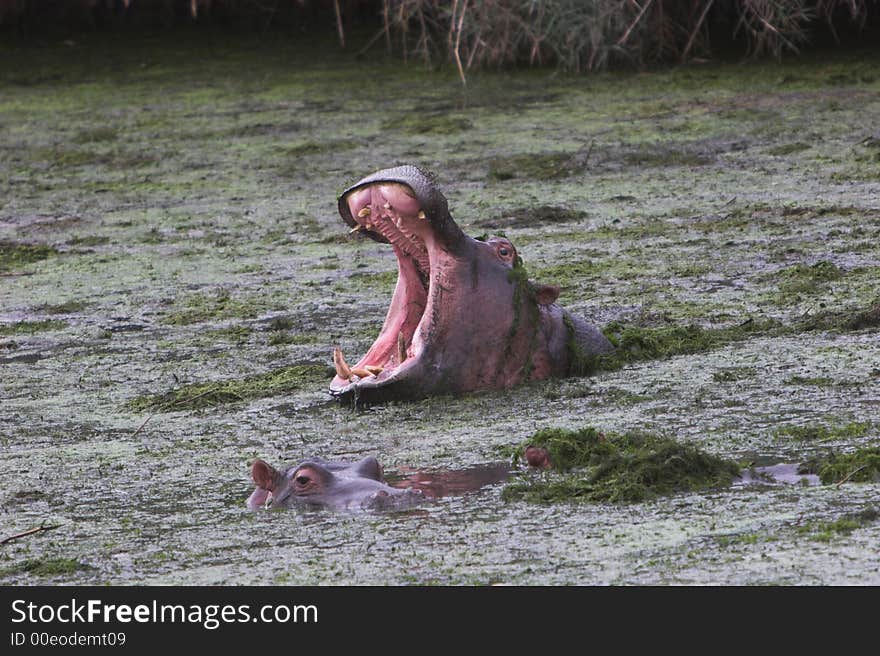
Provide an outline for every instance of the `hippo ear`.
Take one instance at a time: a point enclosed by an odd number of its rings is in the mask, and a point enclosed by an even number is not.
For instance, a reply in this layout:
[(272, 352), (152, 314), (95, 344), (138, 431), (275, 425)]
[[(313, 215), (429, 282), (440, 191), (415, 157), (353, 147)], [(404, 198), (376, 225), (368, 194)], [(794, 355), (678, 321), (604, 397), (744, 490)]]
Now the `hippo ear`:
[(558, 298), (560, 294), (560, 287), (554, 285), (534, 284), (533, 288), (536, 300), (539, 305), (549, 305), (555, 302)]
[(256, 485), (261, 488), (271, 491), (276, 487), (281, 474), (273, 467), (261, 459), (256, 459), (252, 465), (252, 477)]
[(358, 476), (360, 476), (382, 482), (383, 478), (383, 468), (374, 456), (367, 456), (355, 464), (354, 471)]

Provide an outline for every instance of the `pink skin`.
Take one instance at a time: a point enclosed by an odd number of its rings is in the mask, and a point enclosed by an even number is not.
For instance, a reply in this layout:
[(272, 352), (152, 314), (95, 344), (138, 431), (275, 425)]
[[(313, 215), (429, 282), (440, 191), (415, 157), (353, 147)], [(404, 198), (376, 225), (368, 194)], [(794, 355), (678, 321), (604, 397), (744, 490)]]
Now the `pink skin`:
[(587, 354), (606, 352), (613, 348), (600, 332), (555, 304), (560, 288), (525, 281), (515, 247), (501, 236), (478, 241), (462, 233), (448, 212), (447, 202), (420, 170), (406, 165), (374, 173), (342, 196), (339, 202), (341, 216), (354, 230), (391, 245), (398, 260), (398, 279), (380, 335), (364, 356), (349, 368), (358, 372), (351, 374), (339, 363), (329, 391), (340, 399), (353, 397), (356, 402), (465, 392), (480, 389), (505, 389), (524, 381), (569, 374), (569, 341), (574, 338)]
[(525, 450), (524, 457), (529, 466), (540, 469), (549, 469), (552, 465), (548, 451), (542, 447), (538, 447), (530, 445)]
[[(516, 249), (508, 239), (494, 237), (484, 242), (466, 237), (468, 250), (464, 258), (450, 252), (437, 240), (429, 220), (419, 216), (421, 209), (409, 188), (399, 183), (385, 183), (366, 186), (351, 193), (346, 200), (349, 210), (359, 225), (383, 235), (391, 244), (398, 259), (399, 279), (380, 335), (368, 351), (352, 368), (382, 367), (383, 371), (368, 380), (378, 383), (394, 379), (419, 363), (418, 355), (430, 355), (431, 368), (455, 372), (451, 391), (508, 388), (522, 381), (525, 369), (530, 369), (529, 378), (539, 379), (560, 373), (562, 365), (547, 352), (547, 336), (553, 337), (553, 323), (541, 320), (538, 327), (526, 320), (513, 330), (515, 289), (508, 275), (517, 258)], [(542, 309), (550, 306), (559, 295), (558, 286), (534, 286), (534, 299)], [(397, 347), (398, 334), (403, 334), (408, 359), (400, 365)], [(442, 353), (426, 354), (428, 342), (443, 343)], [(348, 382), (337, 375), (330, 387), (344, 387)], [(528, 299), (521, 299), (521, 316), (529, 315), (525, 305)], [(532, 353), (532, 364), (528, 366), (524, 354)], [(427, 291), (423, 283), (428, 280), (430, 285)]]

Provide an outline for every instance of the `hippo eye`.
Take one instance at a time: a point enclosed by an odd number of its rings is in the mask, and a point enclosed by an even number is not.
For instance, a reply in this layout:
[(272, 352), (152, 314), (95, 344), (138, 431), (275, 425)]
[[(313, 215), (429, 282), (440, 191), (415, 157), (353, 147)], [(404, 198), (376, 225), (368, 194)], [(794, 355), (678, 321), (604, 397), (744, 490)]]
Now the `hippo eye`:
[(510, 253), (509, 249), (505, 247), (501, 246), (498, 251), (500, 255), (505, 257), (509, 255)]
[(302, 475), (295, 477), (295, 482), (301, 485), (305, 485), (309, 483), (311, 480), (308, 476)]

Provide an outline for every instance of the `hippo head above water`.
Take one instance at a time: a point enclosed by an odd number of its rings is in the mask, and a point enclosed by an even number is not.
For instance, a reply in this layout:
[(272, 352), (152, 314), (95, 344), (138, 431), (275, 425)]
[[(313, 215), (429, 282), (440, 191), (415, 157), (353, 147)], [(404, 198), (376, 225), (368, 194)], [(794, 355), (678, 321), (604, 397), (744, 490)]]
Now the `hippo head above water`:
[(251, 474), (256, 488), (247, 500), (247, 505), (250, 510), (298, 507), (323, 508), (334, 510), (407, 510), (428, 500), (455, 495), (463, 495), (506, 480), (511, 470), (508, 462), (487, 463), (458, 470), (410, 470), (400, 473), (389, 482), (384, 479), (383, 470), (377, 459), (371, 456), (354, 463), (310, 458), (283, 470), (276, 469), (261, 459), (257, 459), (251, 466)]
[(253, 510), (260, 508), (310, 507), (342, 510), (365, 509), (408, 509), (423, 500), (419, 490), (392, 488), (384, 482), (382, 468), (374, 457), (367, 457), (355, 463), (330, 462), (317, 458), (305, 460), (282, 471), (276, 469), (264, 461), (257, 458), (250, 469), (256, 488), (247, 501), (247, 507)]
[(489, 389), (505, 389), (525, 381), (572, 374), (573, 348), (581, 358), (613, 351), (613, 346), (596, 328), (555, 304), (560, 288), (529, 282), (514, 245), (502, 236), (479, 240), (465, 235), (449, 213), (447, 201), (428, 176), (415, 166), (401, 166), (373, 173), (346, 190), (339, 199), (339, 213), (353, 231), (391, 245), (398, 260), (398, 280), (385, 321), (376, 341), (356, 364), (350, 367), (338, 347), (333, 354), (336, 374), (330, 385), (330, 394), (342, 400), (369, 402)]

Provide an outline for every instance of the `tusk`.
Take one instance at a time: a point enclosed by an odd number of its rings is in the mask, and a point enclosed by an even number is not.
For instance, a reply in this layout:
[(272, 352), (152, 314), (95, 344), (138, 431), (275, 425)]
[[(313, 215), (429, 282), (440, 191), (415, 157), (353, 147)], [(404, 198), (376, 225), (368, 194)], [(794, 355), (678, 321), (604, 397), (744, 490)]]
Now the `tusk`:
[(363, 368), (375, 376), (377, 376), (383, 371), (383, 367), (374, 365), (367, 365)]
[(358, 217), (361, 218), (371, 215), (371, 208), (368, 206), (364, 206), (357, 214)]
[(342, 379), (346, 380), (350, 379), (352, 375), (352, 371), (345, 361), (341, 349), (336, 347), (333, 353), (333, 360), (337, 375)]
[(398, 333), (397, 342), (398, 365), (402, 364), (407, 358), (407, 353), (404, 335), (403, 335), (402, 331)]

